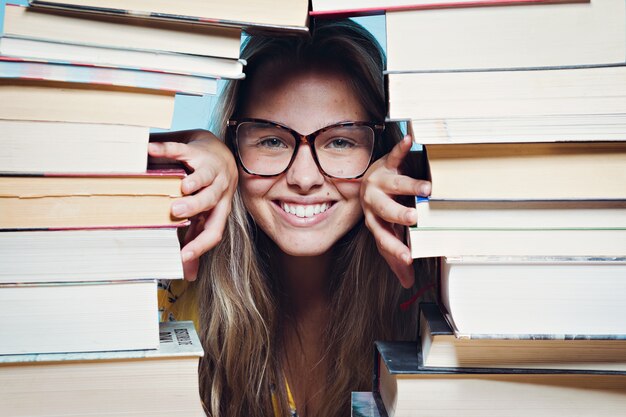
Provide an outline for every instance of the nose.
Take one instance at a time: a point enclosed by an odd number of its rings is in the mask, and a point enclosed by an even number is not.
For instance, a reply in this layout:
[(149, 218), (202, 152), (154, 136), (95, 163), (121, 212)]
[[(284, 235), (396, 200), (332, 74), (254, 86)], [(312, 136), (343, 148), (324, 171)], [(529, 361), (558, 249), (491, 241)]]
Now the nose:
[(294, 160), (286, 175), (287, 183), (292, 186), (297, 187), (303, 192), (307, 192), (317, 186), (321, 186), (324, 181), (324, 176), (321, 172), (314, 159), (311, 148), (308, 145), (304, 144), (298, 150)]

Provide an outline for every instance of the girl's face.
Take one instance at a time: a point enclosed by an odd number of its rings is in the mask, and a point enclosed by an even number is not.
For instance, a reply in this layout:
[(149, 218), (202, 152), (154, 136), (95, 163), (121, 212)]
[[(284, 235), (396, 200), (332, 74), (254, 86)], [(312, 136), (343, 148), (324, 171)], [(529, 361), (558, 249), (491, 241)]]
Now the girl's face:
[[(329, 178), (321, 173), (314, 160), (309, 146), (300, 146), (292, 166), (283, 174), (273, 177), (261, 177), (248, 175), (240, 168), (240, 190), (244, 203), (256, 223), (277, 245), (285, 253), (294, 256), (316, 256), (326, 252), (360, 220), (362, 213), (359, 198), (360, 181)], [(344, 77), (330, 73), (311, 72), (285, 78), (272, 74), (258, 74), (249, 94), (244, 116), (277, 122), (305, 135), (332, 124), (348, 121), (367, 121), (367, 114)]]

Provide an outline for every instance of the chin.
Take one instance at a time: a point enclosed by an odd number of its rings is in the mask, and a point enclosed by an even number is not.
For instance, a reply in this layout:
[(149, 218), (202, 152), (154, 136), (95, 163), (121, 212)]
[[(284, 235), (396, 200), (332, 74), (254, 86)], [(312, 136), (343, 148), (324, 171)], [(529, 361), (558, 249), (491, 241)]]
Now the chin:
[(299, 257), (313, 257), (322, 255), (326, 253), (331, 249), (332, 245), (320, 245), (319, 242), (312, 242), (309, 244), (301, 244), (296, 246), (284, 243), (276, 242), (280, 250), (286, 254), (290, 256)]

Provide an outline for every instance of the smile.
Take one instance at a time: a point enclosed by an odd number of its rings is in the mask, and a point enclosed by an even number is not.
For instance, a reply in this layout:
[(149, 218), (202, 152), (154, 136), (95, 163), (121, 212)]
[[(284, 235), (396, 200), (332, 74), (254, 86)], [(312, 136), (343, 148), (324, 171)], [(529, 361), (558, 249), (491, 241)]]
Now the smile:
[(324, 212), (331, 207), (332, 203), (328, 202), (317, 204), (306, 205), (281, 202), (280, 206), (285, 212), (296, 216), (302, 218), (310, 218), (316, 215)]

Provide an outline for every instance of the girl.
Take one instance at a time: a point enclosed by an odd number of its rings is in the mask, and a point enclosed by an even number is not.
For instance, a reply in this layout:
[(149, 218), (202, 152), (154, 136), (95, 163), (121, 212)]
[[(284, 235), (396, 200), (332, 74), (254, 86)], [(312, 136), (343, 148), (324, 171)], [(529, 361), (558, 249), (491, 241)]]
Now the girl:
[[(390, 194), (428, 194), (429, 184), (398, 175), (400, 163), (410, 146), (410, 138), (402, 141), (397, 125), (384, 123), (386, 109), (382, 74), (384, 58), (376, 41), (357, 23), (317, 21), (310, 38), (252, 36), (247, 43), (241, 56), (248, 61), (245, 81), (231, 83), (225, 90), (218, 132), (238, 160), (238, 186), (230, 206), (216, 213), (227, 220), (221, 241), (201, 258), (199, 279), (184, 296), (186, 307), (197, 303), (201, 339), (206, 352), (200, 368), (203, 401), (211, 416), (344, 416), (350, 413), (350, 391), (371, 390), (373, 341), (380, 339), (414, 339), (417, 331), (415, 304), (403, 312), (399, 305), (413, 295), (413, 274), (405, 247), (394, 232), (389, 222), (407, 224), (414, 221), (414, 211), (394, 203)], [(376, 243), (406, 288), (399, 286), (391, 269), (380, 258)], [(196, 169), (193, 180), (200, 189), (210, 181), (197, 181), (204, 169)], [(364, 224), (364, 208), (377, 242)], [(156, 147), (151, 152), (160, 156), (175, 156)], [(369, 169), (371, 162), (387, 155)], [(227, 192), (220, 201), (231, 199)]]

